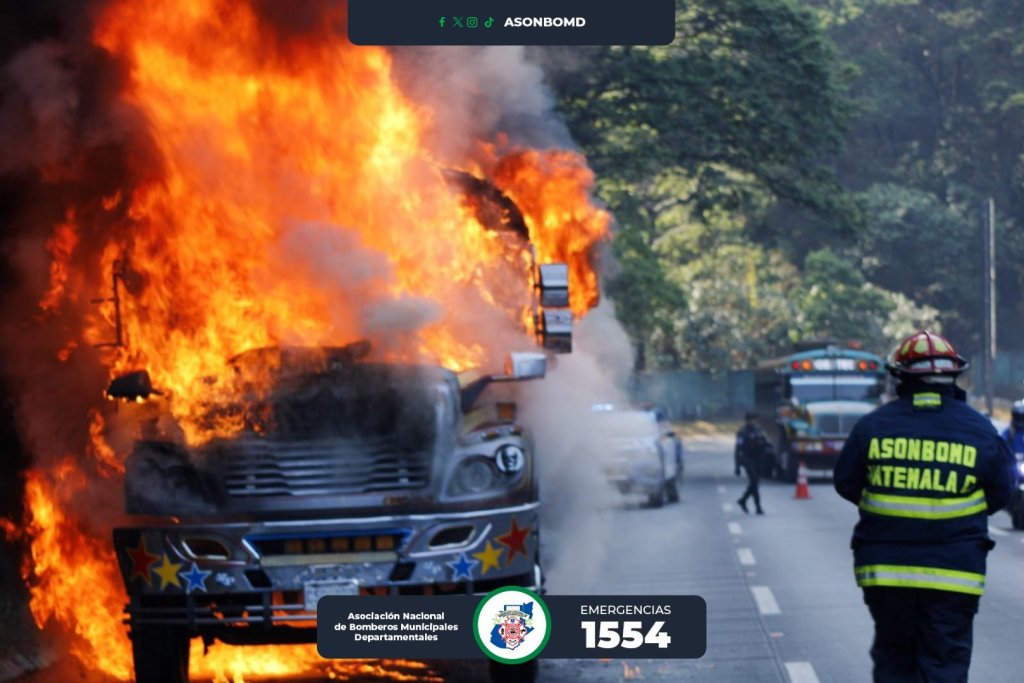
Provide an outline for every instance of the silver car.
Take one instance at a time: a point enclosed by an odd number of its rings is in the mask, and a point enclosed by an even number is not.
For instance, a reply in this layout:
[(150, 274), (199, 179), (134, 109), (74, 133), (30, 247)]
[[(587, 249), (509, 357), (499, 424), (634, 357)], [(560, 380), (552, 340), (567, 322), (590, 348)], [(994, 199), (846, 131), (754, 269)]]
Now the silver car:
[(602, 457), (605, 476), (609, 482), (623, 494), (639, 493), (646, 495), (651, 507), (662, 507), (666, 502), (678, 502), (683, 469), (682, 444), (677, 435), (667, 427), (667, 422), (659, 421), (655, 410), (617, 409), (597, 405), (593, 411), (591, 435), (595, 442), (595, 447)]

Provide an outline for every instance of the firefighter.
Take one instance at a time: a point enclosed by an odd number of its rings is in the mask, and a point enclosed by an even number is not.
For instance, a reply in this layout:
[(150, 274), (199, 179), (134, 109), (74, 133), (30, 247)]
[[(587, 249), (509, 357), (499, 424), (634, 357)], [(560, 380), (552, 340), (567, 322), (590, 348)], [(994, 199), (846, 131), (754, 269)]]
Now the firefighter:
[(972, 623), (984, 589), (986, 555), (995, 544), (989, 539), (987, 517), (1005, 506), (1011, 496), (1014, 477), (1012, 455), (988, 419), (967, 405), (965, 394), (954, 382), (968, 365), (946, 338), (925, 330), (909, 336), (890, 355), (886, 367), (897, 380), (897, 399), (864, 416), (853, 428), (835, 465), (834, 486), (841, 496), (859, 506), (859, 520), (854, 529), (852, 542), (855, 576), (876, 627), (871, 653), (874, 665), (873, 676), (876, 683), (922, 681), (931, 683), (966, 682), (972, 649)]
[(756, 509), (756, 513), (760, 515), (764, 513), (760, 500), (759, 489), (760, 469), (765, 458), (770, 452), (771, 447), (766, 436), (757, 423), (757, 414), (749, 411), (745, 416), (745, 425), (737, 432), (734, 455), (734, 470), (736, 476), (740, 476), (740, 470), (741, 466), (747, 471), (748, 485), (742, 496), (737, 500), (737, 504), (748, 514), (747, 500), (752, 496)]

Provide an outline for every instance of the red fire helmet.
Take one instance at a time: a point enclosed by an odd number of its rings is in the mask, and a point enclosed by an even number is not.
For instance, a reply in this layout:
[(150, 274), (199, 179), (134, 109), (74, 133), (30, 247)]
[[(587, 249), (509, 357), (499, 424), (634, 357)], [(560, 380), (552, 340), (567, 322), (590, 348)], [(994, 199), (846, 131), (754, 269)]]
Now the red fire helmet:
[(911, 335), (902, 341), (892, 352), (887, 361), (886, 366), (890, 373), (899, 378), (931, 376), (947, 376), (954, 378), (968, 368), (968, 362), (958, 354), (952, 344), (941, 335), (927, 331), (921, 331)]

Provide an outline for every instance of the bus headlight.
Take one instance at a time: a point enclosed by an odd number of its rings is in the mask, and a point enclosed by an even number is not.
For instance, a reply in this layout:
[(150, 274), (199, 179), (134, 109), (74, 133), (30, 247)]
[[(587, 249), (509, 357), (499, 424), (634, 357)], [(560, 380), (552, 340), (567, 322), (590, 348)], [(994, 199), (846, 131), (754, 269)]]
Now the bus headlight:
[(495, 481), (495, 475), (492, 465), (487, 459), (480, 457), (473, 457), (463, 460), (457, 467), (453, 481), (455, 493), (479, 493), (485, 491), (493, 486)]
[(514, 443), (505, 443), (495, 446), (496, 450), (489, 455), (479, 452), (463, 455), (455, 460), (447, 471), (442, 500), (475, 499), (492, 495), (500, 495), (521, 489), (525, 491), (523, 484), (528, 478), (530, 471), (529, 455), (521, 445)]

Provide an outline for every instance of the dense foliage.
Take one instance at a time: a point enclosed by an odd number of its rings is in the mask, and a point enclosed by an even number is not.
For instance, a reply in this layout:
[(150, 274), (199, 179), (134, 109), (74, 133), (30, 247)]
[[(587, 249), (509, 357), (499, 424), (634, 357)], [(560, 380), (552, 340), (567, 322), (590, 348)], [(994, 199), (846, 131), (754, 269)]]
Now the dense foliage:
[(1024, 6), (992, 0), (701, 0), (678, 4), (676, 41), (669, 47), (599, 47), (564, 61), (555, 50), (545, 56), (561, 110), (600, 178), (599, 192), (619, 219), (615, 251), (620, 263), (607, 289), (638, 348), (638, 367), (694, 366), (715, 369), (746, 366), (766, 355), (788, 351), (792, 340), (813, 336), (861, 339), (868, 349), (885, 352), (897, 338), (921, 325), (943, 329), (969, 353), (979, 345), (980, 259), (979, 202), (988, 195), (996, 198), (998, 219), (1001, 347), (1020, 348), (1023, 270), (1014, 265), (1024, 252), (1015, 218), (1024, 210), (1024, 126)]

